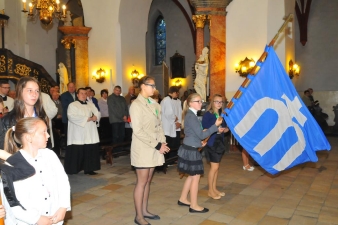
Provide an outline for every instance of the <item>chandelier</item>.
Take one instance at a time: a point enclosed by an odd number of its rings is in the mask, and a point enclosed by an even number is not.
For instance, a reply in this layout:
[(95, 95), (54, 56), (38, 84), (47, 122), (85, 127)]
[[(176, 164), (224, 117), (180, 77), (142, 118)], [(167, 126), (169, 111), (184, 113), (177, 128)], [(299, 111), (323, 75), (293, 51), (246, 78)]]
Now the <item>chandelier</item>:
[(38, 15), (41, 22), (43, 25), (47, 26), (52, 23), (54, 17), (55, 18), (59, 19), (67, 17), (66, 16), (66, 7), (64, 4), (62, 7), (62, 12), (61, 14), (60, 5), (60, 0), (33, 0), (29, 3), (28, 7), (28, 11), (27, 11), (26, 0), (22, 0), (23, 4), (23, 8), (22, 12), (26, 13), (28, 12), (28, 16), (30, 19), (34, 19), (34, 17)]

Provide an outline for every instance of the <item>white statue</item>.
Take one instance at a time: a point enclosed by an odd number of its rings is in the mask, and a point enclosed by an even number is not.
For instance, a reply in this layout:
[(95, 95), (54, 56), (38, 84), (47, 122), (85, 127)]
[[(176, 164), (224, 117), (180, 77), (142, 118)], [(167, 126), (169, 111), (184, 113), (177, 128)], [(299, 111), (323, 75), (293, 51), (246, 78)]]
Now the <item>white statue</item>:
[(67, 69), (65, 66), (61, 61), (59, 64), (58, 74), (59, 72), (60, 78), (60, 94), (64, 93), (64, 92), (68, 91), (67, 86), (67, 85), (69, 82), (68, 74)]
[(64, 26), (72, 26), (71, 17), (71, 13), (72, 12), (68, 11), (66, 13), (66, 18), (64, 20)]
[(200, 56), (198, 60), (195, 64), (196, 76), (194, 87), (194, 88), (199, 95), (201, 96), (202, 100), (206, 101), (206, 80), (208, 73), (208, 64), (209, 66), (208, 51), (209, 51), (207, 47), (204, 47)]

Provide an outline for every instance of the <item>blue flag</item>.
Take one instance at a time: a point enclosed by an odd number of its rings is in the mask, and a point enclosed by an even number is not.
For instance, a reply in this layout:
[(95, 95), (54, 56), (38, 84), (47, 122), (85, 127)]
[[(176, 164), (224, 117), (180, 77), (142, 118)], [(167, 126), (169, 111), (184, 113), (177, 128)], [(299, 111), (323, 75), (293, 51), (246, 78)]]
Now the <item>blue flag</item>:
[(226, 121), (229, 128), (237, 140), (248, 152), (254, 159), (258, 163), (269, 173), (274, 174), (302, 163), (310, 161), (317, 162), (316, 150), (330, 150), (331, 147), (318, 124), (302, 101), (295, 89), (290, 79), (279, 60), (273, 48), (274, 47), (266, 47), (265, 51), (269, 54), (263, 63), (257, 63), (261, 68), (255, 76), (247, 75), (251, 82), (247, 88), (239, 87), (243, 94), (238, 99), (232, 98), (233, 107), (225, 110), (226, 115), (222, 115)]

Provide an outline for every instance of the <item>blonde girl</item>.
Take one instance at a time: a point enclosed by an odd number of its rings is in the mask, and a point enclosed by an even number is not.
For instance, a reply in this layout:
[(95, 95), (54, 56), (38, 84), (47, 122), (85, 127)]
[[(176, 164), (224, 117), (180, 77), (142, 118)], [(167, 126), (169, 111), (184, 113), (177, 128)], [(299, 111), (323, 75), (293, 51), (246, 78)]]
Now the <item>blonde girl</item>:
[(41, 118), (35, 117), (28, 117), (18, 121), (16, 125), (7, 131), (5, 139), (5, 149), (9, 152), (20, 152), (26, 161), (35, 168), (35, 174), (26, 179), (13, 182), (17, 199), (23, 207), (17, 206), (11, 208), (14, 215), (19, 225), (28, 224), (63, 224), (63, 220), (65, 216), (66, 211), (70, 210), (70, 187), (68, 178), (60, 161), (54, 152), (46, 147), (49, 136), (46, 124)]
[[(217, 179), (218, 175), (219, 163), (223, 155), (225, 150), (224, 141), (224, 132), (228, 132), (230, 130), (226, 126), (225, 120), (220, 126), (226, 129), (221, 133), (213, 133), (208, 140), (207, 145), (203, 149), (207, 160), (210, 164), (211, 167), (209, 171), (208, 178), (208, 188), (209, 186), (208, 193), (209, 197), (215, 199), (219, 199), (223, 196), (225, 196), (225, 192), (220, 192), (216, 187)], [(221, 95), (215, 94), (207, 109), (205, 114), (203, 115), (202, 124), (204, 129), (211, 127), (220, 116), (223, 110), (224, 101)]]
[[(184, 128), (185, 137), (182, 144), (179, 149), (178, 154), (178, 163), (177, 167), (179, 172), (189, 174), (184, 184), (180, 197), (178, 201), (178, 205), (185, 206), (189, 206), (189, 213), (205, 213), (209, 211), (209, 209), (199, 206), (197, 202), (198, 188), (200, 177), (204, 172), (202, 157), (198, 149), (206, 144), (201, 141), (217, 131), (223, 132), (225, 128), (217, 128), (222, 122), (221, 117), (214, 122), (216, 123), (208, 129), (204, 130), (197, 116), (197, 112), (202, 108), (202, 100), (200, 95), (196, 93), (189, 95), (185, 103), (182, 115), (182, 124)], [(190, 202), (188, 199), (188, 195), (190, 192)]]

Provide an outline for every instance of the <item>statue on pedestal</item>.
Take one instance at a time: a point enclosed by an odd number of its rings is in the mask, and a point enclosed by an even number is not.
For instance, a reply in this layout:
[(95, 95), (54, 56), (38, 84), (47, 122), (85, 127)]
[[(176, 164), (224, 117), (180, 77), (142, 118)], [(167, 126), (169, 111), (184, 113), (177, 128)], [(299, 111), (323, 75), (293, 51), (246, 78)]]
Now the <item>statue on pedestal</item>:
[(200, 56), (198, 60), (195, 64), (196, 76), (194, 87), (194, 88), (196, 91), (201, 97), (203, 101), (206, 101), (206, 80), (208, 73), (208, 67), (209, 63), (208, 52), (209, 51), (207, 47), (204, 47)]
[(68, 73), (67, 69), (63, 63), (61, 61), (59, 64), (58, 74), (59, 72), (60, 80), (60, 94), (64, 93), (64, 92), (68, 91), (67, 85), (69, 82)]
[(64, 20), (64, 26), (72, 26), (71, 12), (69, 11), (67, 11), (66, 14), (66, 18)]

